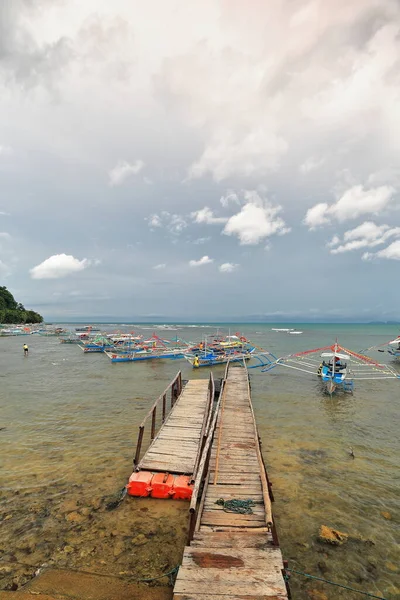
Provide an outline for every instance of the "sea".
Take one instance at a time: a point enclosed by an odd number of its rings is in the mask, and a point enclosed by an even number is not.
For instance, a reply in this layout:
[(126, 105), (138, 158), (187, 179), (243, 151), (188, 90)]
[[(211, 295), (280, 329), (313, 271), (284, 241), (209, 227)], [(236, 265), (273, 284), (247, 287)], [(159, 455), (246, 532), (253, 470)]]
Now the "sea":
[[(184, 379), (209, 377), (207, 369), (194, 370), (185, 359), (112, 364), (104, 354), (84, 354), (77, 345), (60, 344), (58, 337), (33, 336), (0, 338), (0, 404), (1, 492), (0, 589), (27, 589), (50, 569), (62, 572), (87, 573), (130, 581), (156, 577), (170, 571), (180, 563), (188, 526), (188, 503), (126, 497), (115, 510), (106, 510), (109, 503), (117, 498), (129, 478), (139, 425), (149, 408), (180, 369)], [(400, 598), (400, 478), (399, 474), (400, 441), (399, 430), (400, 380), (355, 381), (354, 395), (325, 395), (315, 376), (277, 367), (267, 374), (257, 369), (250, 370), (252, 398), (266, 466), (272, 483), (275, 501), (273, 507), (281, 549), (292, 571), (290, 586), (294, 600), (359, 599), (363, 595), (319, 580), (326, 580), (392, 600)], [(194, 342), (218, 331), (222, 335), (239, 332), (258, 346), (278, 356), (332, 344), (337, 339), (342, 346), (358, 351), (387, 342), (400, 334), (398, 325), (362, 324), (229, 324), (97, 324), (102, 331), (133, 331), (146, 337), (155, 332), (164, 339), (178, 338)], [(343, 545), (333, 546), (319, 540), (319, 530), (324, 525), (350, 536)], [(168, 576), (152, 582), (165, 598), (173, 597)], [(390, 363), (389, 354), (372, 352), (371, 357)], [(272, 328), (296, 328), (302, 334), (292, 335)], [(214, 378), (222, 378), (224, 367), (213, 367)], [(29, 343), (29, 356), (24, 358), (22, 345)], [(391, 363), (400, 375), (400, 363)], [(136, 597), (149, 598), (145, 591)]]

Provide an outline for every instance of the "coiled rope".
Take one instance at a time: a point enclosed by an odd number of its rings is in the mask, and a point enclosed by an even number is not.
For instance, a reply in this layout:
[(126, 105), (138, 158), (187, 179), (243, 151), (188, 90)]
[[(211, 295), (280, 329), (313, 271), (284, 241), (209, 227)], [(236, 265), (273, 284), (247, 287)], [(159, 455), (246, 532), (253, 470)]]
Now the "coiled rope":
[(225, 512), (232, 512), (240, 514), (253, 514), (253, 511), (251, 507), (255, 505), (254, 501), (250, 499), (243, 500), (239, 499), (223, 500), (225, 499), (221, 498), (216, 501), (216, 504), (221, 505)]

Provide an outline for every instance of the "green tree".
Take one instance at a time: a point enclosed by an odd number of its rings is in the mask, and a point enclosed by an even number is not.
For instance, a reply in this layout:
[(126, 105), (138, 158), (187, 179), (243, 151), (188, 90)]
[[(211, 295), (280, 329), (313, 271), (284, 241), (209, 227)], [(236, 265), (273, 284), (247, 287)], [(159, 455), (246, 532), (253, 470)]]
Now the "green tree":
[(0, 323), (9, 324), (39, 323), (43, 322), (43, 317), (38, 313), (34, 311), (25, 309), (22, 303), (17, 303), (12, 294), (5, 286), (0, 286)]

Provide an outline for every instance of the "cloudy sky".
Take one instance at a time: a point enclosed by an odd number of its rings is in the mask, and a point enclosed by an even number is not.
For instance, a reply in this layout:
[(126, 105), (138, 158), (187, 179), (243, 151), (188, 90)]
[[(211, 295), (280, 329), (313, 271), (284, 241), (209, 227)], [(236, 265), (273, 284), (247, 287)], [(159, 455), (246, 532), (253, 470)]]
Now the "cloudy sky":
[(40, 311), (47, 319), (71, 320), (82, 317), (205, 319), (266, 316), (272, 319), (400, 319), (400, 3), (396, 0), (192, 0), (84, 0), (3, 0), (0, 4), (0, 279), (26, 306)]

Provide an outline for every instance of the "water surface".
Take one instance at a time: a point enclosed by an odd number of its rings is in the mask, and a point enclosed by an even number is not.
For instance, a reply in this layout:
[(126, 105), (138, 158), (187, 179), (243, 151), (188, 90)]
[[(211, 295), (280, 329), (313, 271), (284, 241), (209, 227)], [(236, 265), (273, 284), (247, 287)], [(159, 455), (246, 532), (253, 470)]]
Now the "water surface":
[[(179, 564), (187, 530), (187, 503), (128, 498), (113, 513), (105, 510), (106, 503), (122, 488), (130, 474), (138, 425), (153, 402), (180, 368), (185, 378), (209, 376), (206, 370), (193, 371), (186, 361), (163, 361), (111, 364), (103, 354), (84, 354), (77, 346), (60, 344), (56, 337), (0, 338), (1, 462), (2, 491), (0, 509), (2, 521), (1, 564), (7, 567), (6, 576), (0, 580), (0, 588), (9, 588), (12, 582), (22, 585), (40, 565), (107, 573), (129, 579), (156, 576)], [(327, 397), (313, 378), (278, 368), (266, 375), (255, 369), (251, 373), (253, 402), (264, 453), (275, 496), (274, 508), (282, 551), (292, 568), (362, 589), (392, 600), (399, 597), (399, 556), (400, 486), (398, 464), (400, 453), (398, 429), (400, 381), (357, 382), (354, 395)], [(338, 335), (339, 343), (356, 351), (396, 337), (397, 327), (376, 325), (299, 325), (304, 334), (296, 336), (270, 331), (274, 325), (231, 325), (231, 334), (238, 329), (255, 343), (278, 355), (331, 344)], [(293, 597), (302, 600), (315, 597), (316, 590), (324, 593), (328, 599), (362, 597), (293, 574), (291, 585)], [(350, 534), (353, 539), (339, 548), (318, 542), (319, 528), (324, 524)], [(176, 330), (160, 330), (163, 336), (197, 340), (206, 333), (215, 332), (216, 327), (176, 326)], [(151, 326), (135, 326), (134, 330), (150, 336)], [(27, 338), (31, 351), (25, 359), (21, 347)], [(224, 368), (214, 368), (214, 375), (221, 378)], [(389, 355), (377, 354), (376, 359), (388, 359)], [(130, 325), (119, 330), (133, 330)], [(168, 585), (163, 578), (158, 585)]]

